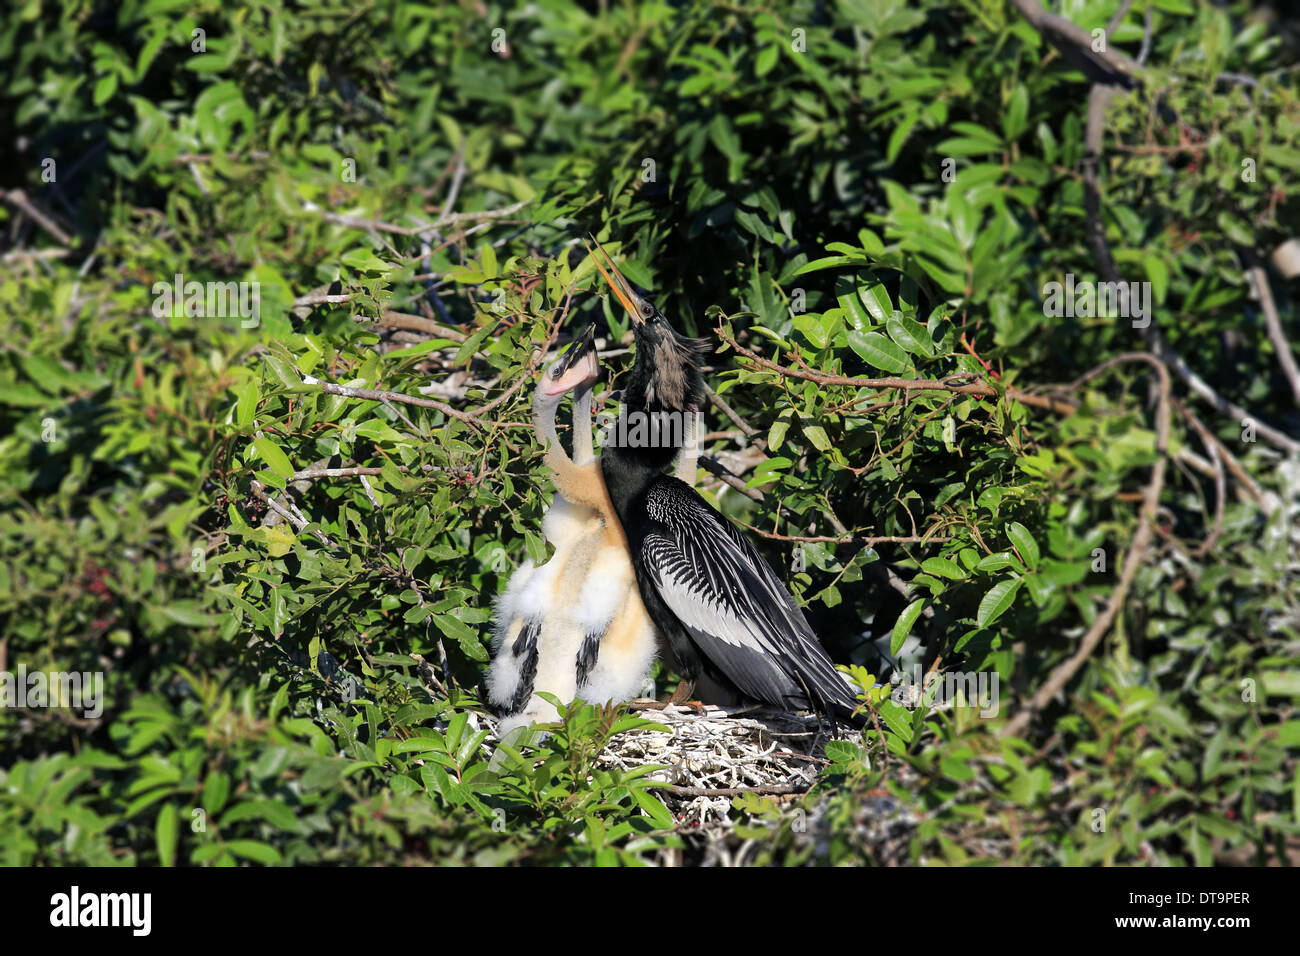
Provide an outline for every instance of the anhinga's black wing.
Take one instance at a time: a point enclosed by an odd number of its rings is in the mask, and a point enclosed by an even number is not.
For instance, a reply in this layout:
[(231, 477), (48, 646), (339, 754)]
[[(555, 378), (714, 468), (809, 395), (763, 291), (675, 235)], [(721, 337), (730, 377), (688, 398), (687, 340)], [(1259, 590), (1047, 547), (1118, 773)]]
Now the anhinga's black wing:
[(671, 476), (656, 477), (647, 490), (645, 505), (649, 526), (639, 545), (644, 571), (663, 601), (686, 629), (702, 654), (746, 695), (759, 700), (801, 708), (811, 707), (845, 719), (857, 704), (844, 677), (835, 668), (789, 593), (756, 548), (689, 486)]

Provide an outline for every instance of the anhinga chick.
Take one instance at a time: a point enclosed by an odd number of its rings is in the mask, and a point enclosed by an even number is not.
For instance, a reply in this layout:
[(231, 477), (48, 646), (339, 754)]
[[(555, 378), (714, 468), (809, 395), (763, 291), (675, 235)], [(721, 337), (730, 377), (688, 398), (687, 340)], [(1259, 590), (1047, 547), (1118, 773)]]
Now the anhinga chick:
[[(489, 674), (489, 698), (504, 714), (498, 730), (503, 735), (518, 725), (556, 720), (555, 708), (537, 694), (547, 692), (566, 702), (576, 697), (598, 703), (631, 700), (647, 682), (658, 638), (639, 596), (625, 538), (607, 494), (598, 461), (594, 458), (591, 422), (591, 388), (599, 373), (591, 328), (542, 375), (534, 397), (534, 427), (545, 452), (544, 463), (552, 469), (557, 494), (543, 521), (543, 535), (556, 549), (550, 560), (538, 567), (528, 560), (512, 577), (496, 609), (496, 653)], [(556, 432), (555, 417), (563, 394), (574, 392), (573, 457), (567, 456)], [(695, 456), (688, 452), (679, 463), (679, 472), (694, 480)]]
[[(787, 708), (814, 710), (855, 723), (858, 704), (846, 678), (837, 671), (790, 594), (753, 545), (692, 488), (663, 471), (677, 450), (670, 441), (661, 445), (629, 443), (604, 448), (600, 462), (607, 490), (625, 532), (644, 606), (671, 648), (682, 676), (692, 685), (702, 672), (731, 690), (752, 699)], [(654, 304), (633, 291), (606, 254), (609, 273), (596, 258), (597, 266), (631, 318), (636, 344), (634, 364), (623, 394), (628, 416), (690, 415), (698, 407), (704, 387), (698, 361), (703, 343), (678, 334)], [(675, 433), (660, 427), (657, 436)]]

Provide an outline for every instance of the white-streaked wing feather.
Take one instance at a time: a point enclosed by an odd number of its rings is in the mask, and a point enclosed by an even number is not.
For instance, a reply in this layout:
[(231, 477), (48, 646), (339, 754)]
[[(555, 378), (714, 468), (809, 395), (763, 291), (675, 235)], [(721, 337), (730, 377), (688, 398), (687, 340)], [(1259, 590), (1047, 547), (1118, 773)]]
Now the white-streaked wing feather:
[(748, 695), (770, 700), (805, 696), (808, 691), (852, 708), (854, 702), (843, 677), (836, 671), (787, 590), (755, 548), (688, 486), (667, 476), (655, 482), (646, 498), (647, 515), (664, 529), (647, 535), (640, 546), (645, 568), (663, 601), (693, 636), (701, 651)]

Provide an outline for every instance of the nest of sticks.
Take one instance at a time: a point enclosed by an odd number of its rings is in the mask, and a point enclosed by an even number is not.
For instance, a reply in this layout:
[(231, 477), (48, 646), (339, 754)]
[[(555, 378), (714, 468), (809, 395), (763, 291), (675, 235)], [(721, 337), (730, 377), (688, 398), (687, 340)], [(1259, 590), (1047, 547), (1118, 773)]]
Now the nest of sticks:
[[(613, 739), (599, 759), (607, 766), (627, 769), (652, 763), (666, 768), (650, 776), (664, 785), (656, 791), (673, 814), (693, 862), (699, 865), (742, 865), (758, 851), (761, 839), (737, 837), (734, 831), (739, 814), (732, 801), (749, 793), (768, 798), (779, 804), (792, 803), (808, 790), (827, 761), (823, 749), (829, 740), (860, 742), (860, 732), (844, 724), (836, 726), (816, 716), (759, 706), (728, 708), (707, 705), (701, 710), (676, 705), (641, 715), (666, 726), (667, 730), (644, 729), (626, 732)], [(861, 805), (853, 824), (860, 842), (873, 847), (873, 854), (883, 861), (897, 862), (905, 858), (906, 842), (917, 820), (899, 803), (882, 790)], [(821, 819), (821, 809), (815, 806), (796, 830), (795, 841), (811, 844), (815, 855), (827, 837), (828, 821)], [(659, 862), (670, 865), (683, 863), (681, 851), (668, 851)]]
[[(819, 769), (827, 763), (822, 752), (833, 726), (813, 715), (792, 713), (758, 706), (729, 708), (707, 705), (697, 708), (670, 705), (661, 710), (646, 710), (639, 715), (669, 729), (642, 729), (626, 732), (613, 739), (600, 758), (604, 765), (626, 770), (652, 763), (667, 768), (649, 776), (663, 785), (658, 794), (684, 823), (705, 825), (728, 816), (731, 798), (747, 793), (782, 797), (802, 794), (813, 784)], [(856, 739), (858, 735), (841, 724), (838, 739)]]
[[(723, 708), (707, 704), (700, 708), (672, 705), (659, 709), (644, 709), (632, 704), (640, 716), (667, 729), (643, 728), (623, 732), (613, 738), (597, 759), (604, 768), (627, 770), (651, 764), (663, 767), (648, 777), (660, 784), (655, 791), (674, 816), (677, 832), (683, 836), (691, 861), (703, 865), (740, 865), (757, 852), (759, 840), (738, 838), (733, 829), (742, 815), (733, 805), (733, 799), (749, 794), (771, 799), (779, 805), (794, 802), (812, 786), (820, 770), (828, 764), (823, 748), (830, 739), (860, 742), (860, 732), (845, 724), (834, 725), (815, 715), (757, 706)], [(860, 807), (853, 825), (861, 842), (870, 845), (880, 862), (900, 862), (905, 857), (906, 841), (917, 821), (907, 809), (882, 790)], [(815, 807), (799, 829), (799, 839), (815, 844), (825, 840), (827, 824)], [(668, 851), (659, 862), (670, 866), (685, 862), (680, 851)]]

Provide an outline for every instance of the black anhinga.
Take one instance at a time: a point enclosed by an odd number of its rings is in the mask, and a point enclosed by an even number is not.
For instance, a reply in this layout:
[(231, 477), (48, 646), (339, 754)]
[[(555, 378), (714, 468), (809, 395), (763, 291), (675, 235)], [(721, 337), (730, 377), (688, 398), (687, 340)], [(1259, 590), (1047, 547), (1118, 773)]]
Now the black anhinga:
[(635, 361), (623, 393), (627, 417), (642, 415), (658, 421), (661, 427), (642, 430), (667, 441), (617, 443), (602, 450), (601, 466), (610, 498), (624, 529), (645, 608), (670, 647), (689, 693), (702, 671), (727, 688), (752, 699), (787, 708), (813, 710), (860, 725), (855, 697), (847, 680), (835, 668), (788, 591), (754, 546), (694, 490), (663, 470), (675, 454), (671, 415), (694, 415), (705, 389), (698, 359), (708, 343), (678, 334), (655, 305), (632, 290), (607, 253), (608, 273), (593, 252), (597, 266), (631, 318), (636, 344)]

